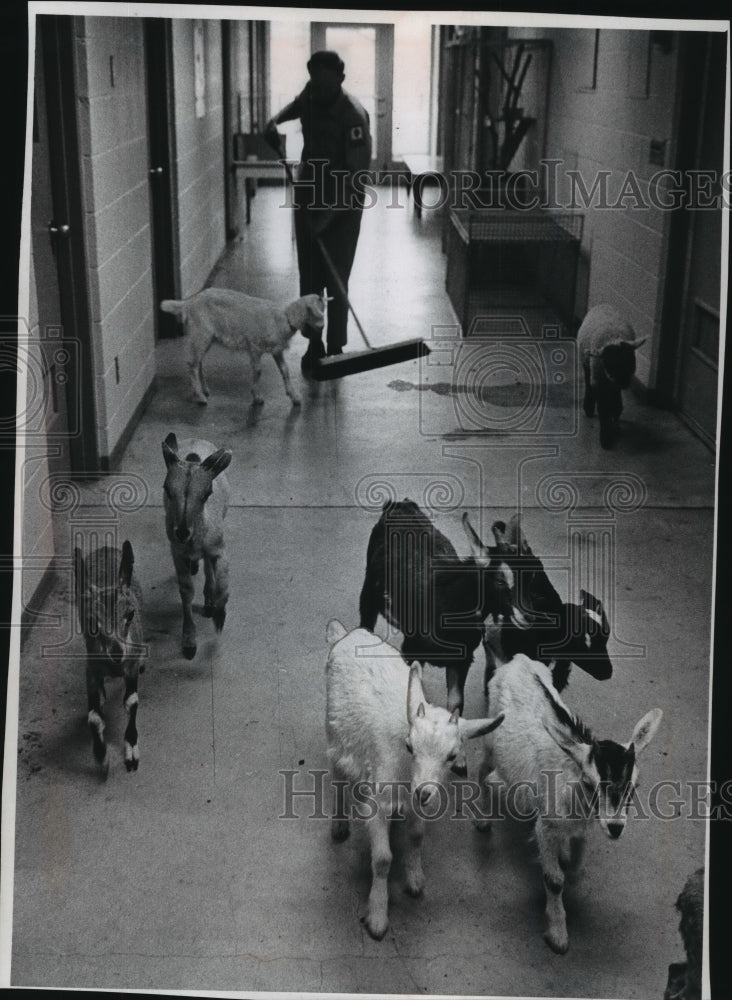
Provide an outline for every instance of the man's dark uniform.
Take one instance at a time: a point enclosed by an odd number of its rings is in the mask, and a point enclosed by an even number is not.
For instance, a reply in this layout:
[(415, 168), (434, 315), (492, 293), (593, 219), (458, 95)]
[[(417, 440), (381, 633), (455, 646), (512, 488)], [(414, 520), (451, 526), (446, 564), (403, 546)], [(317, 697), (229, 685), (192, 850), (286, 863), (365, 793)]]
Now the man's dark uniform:
[[(295, 195), (295, 228), (300, 279), (300, 294), (321, 293), (325, 287), (333, 299), (328, 305), (327, 342), (328, 353), (339, 353), (347, 341), (348, 306), (335, 286), (312, 234), (312, 228), (320, 237), (346, 291), (357, 245), (363, 206), (363, 183), (354, 190), (352, 180), (354, 174), (371, 166), (371, 140), (368, 114), (357, 100), (342, 89), (331, 105), (323, 106), (312, 101), (309, 82), (290, 107), (301, 121), (304, 142)], [(337, 177), (337, 171), (346, 172), (346, 176)]]

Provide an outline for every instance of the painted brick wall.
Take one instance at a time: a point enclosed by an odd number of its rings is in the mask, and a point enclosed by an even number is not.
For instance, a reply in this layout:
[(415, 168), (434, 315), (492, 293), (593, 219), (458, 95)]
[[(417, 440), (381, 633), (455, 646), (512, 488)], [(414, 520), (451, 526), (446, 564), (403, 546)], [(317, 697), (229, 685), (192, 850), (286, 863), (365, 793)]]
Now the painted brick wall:
[[(555, 29), (532, 33), (534, 37), (549, 37), (554, 42), (546, 156), (564, 161), (560, 171), (578, 169), (588, 189), (600, 170), (611, 171), (608, 187), (612, 204), (631, 170), (643, 199), (647, 203), (648, 181), (661, 168), (648, 162), (651, 139), (667, 141), (665, 166), (672, 165), (677, 63), (676, 48), (668, 54), (649, 44), (649, 31), (599, 30), (596, 75), (593, 86), (594, 29)], [(651, 338), (638, 353), (638, 378), (644, 386), (653, 387), (666, 262), (665, 249), (670, 215), (657, 208), (637, 208), (629, 197), (622, 208), (588, 210), (585, 217), (582, 264), (577, 303), (578, 316), (598, 302), (610, 302), (622, 311), (634, 326), (638, 335)], [(558, 193), (562, 201), (568, 197), (569, 184), (563, 184)], [(511, 36), (518, 37), (523, 32), (512, 29)]]
[(226, 244), (223, 148), (223, 92), (220, 23), (202, 20), (205, 85), (205, 113), (199, 118), (196, 113), (194, 48), (194, 20), (176, 19), (173, 23), (173, 50), (179, 230), (181, 293), (184, 297), (196, 292), (204, 285)]
[(140, 19), (108, 17), (78, 18), (77, 49), (77, 92), (84, 198), (87, 214), (85, 229), (95, 377), (95, 392), (100, 454), (110, 456), (155, 377), (149, 178), (143, 27)]
[(53, 561), (57, 546), (54, 536), (54, 526), (48, 502), (43, 502), (43, 486), (49, 474), (44, 435), (45, 407), (34, 394), (44, 390), (40, 377), (40, 348), (36, 348), (40, 340), (38, 308), (35, 287), (36, 279), (32, 249), (29, 262), (29, 293), (28, 326), (19, 332), (27, 334), (29, 365), (26, 402), (19, 422), (27, 436), (26, 455), (21, 474), (23, 485), (22, 538), (23, 568), (21, 585), (23, 608), (29, 607), (33, 595)]

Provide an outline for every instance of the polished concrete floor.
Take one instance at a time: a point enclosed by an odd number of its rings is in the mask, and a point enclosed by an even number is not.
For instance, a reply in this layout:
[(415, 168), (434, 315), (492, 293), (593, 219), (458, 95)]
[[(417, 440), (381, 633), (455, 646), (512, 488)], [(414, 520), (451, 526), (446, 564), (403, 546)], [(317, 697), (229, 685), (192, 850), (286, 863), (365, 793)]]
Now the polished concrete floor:
[[(15, 881), (11, 979), (14, 986), (211, 991), (647, 998), (663, 995), (669, 963), (683, 958), (674, 902), (688, 875), (704, 862), (705, 823), (693, 816), (689, 783), (706, 777), (710, 618), (714, 519), (714, 457), (672, 414), (651, 409), (629, 394), (617, 450), (600, 451), (597, 424), (580, 415), (572, 345), (511, 339), (521, 317), (503, 317), (490, 352), (473, 355), (458, 339), (445, 291), (440, 218), (379, 202), (365, 217), (352, 280), (352, 304), (375, 345), (421, 336), (433, 342), (430, 357), (320, 385), (304, 383), (298, 365), (306, 342), (296, 334), (288, 355), (304, 404), (292, 409), (272, 360), (264, 359), (264, 407), (251, 413), (243, 358), (213, 346), (206, 361), (212, 397), (206, 408), (190, 401), (180, 340), (159, 343), (158, 389), (130, 442), (118, 473), (85, 489), (88, 520), (105, 514), (105, 489), (132, 472), (148, 486), (146, 501), (118, 515), (120, 536), (132, 539), (144, 595), (149, 664), (140, 685), (140, 769), (126, 774), (121, 755), (121, 688), (108, 685), (112, 766), (106, 783), (96, 773), (87, 738), (81, 642), (71, 631), (70, 577), (60, 578), (47, 603), (48, 625), (25, 635), (20, 676)], [(601, 684), (575, 669), (565, 698), (600, 738), (628, 739), (635, 721), (652, 706), (664, 709), (662, 728), (640, 762), (642, 806), (658, 781), (680, 781), (680, 805), (670, 806), (668, 786), (657, 801), (670, 818), (635, 816), (619, 843), (590, 828), (583, 877), (566, 892), (571, 950), (559, 957), (544, 945), (542, 876), (527, 831), (507, 821), (485, 838), (463, 817), (430, 824), (425, 843), (426, 891), (420, 900), (405, 895), (397, 867), (391, 881), (390, 928), (383, 942), (372, 941), (360, 923), (369, 883), (367, 838), (361, 826), (345, 844), (332, 844), (327, 821), (310, 817), (314, 799), (300, 796), (286, 820), (286, 786), (311, 790), (324, 766), (325, 623), (333, 616), (355, 627), (368, 537), (383, 500), (408, 495), (430, 510), (461, 553), (468, 553), (459, 518), (466, 509), (481, 532), (521, 506), (527, 537), (562, 594), (576, 601), (580, 585), (604, 595), (612, 623), (613, 678)], [(232, 448), (231, 503), (226, 526), (232, 581), (228, 620), (219, 638), (195, 601), (200, 647), (192, 662), (180, 654), (180, 601), (163, 527), (161, 442), (170, 430)], [(252, 221), (218, 267), (213, 282), (286, 302), (296, 291), (296, 264), (288, 215), (276, 189), (262, 188), (254, 199)], [(481, 651), (467, 685), (466, 716), (483, 715)], [(425, 678), (432, 700), (444, 703), (444, 676), (428, 667)], [(548, 388), (535, 392), (527, 375), (548, 365)], [(352, 327), (349, 349), (361, 347)]]

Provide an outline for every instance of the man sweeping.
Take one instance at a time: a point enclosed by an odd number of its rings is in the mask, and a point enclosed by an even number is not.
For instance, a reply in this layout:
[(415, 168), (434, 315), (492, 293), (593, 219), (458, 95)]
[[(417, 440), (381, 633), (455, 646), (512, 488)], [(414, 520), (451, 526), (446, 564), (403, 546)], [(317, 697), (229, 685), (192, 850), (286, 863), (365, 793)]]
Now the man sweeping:
[[(327, 356), (342, 354), (347, 338), (348, 307), (347, 290), (359, 235), (364, 197), (362, 184), (354, 183), (354, 177), (371, 166), (371, 145), (369, 115), (357, 100), (343, 89), (344, 64), (335, 51), (320, 51), (313, 54), (307, 64), (310, 79), (301, 93), (265, 125), (265, 137), (275, 148), (279, 148), (278, 124), (297, 119), (301, 122), (304, 142), (295, 193), (295, 227), (301, 295), (328, 291), (327, 338)], [(310, 343), (301, 363), (303, 373), (309, 374), (318, 360), (326, 355), (326, 349), (317, 331), (303, 330)], [(341, 287), (335, 281), (318, 246), (320, 240), (331, 263), (335, 266)]]

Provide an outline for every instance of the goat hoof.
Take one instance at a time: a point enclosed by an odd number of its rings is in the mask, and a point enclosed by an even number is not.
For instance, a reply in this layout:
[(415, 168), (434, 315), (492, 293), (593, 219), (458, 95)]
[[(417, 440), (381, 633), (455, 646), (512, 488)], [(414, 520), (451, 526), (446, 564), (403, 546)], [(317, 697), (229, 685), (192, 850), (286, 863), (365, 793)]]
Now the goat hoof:
[(192, 660), (196, 654), (197, 648), (196, 644), (191, 645), (184, 645), (182, 649), (183, 654), (186, 659)]
[(422, 896), (425, 884), (425, 877), (422, 871), (408, 875), (405, 884), (405, 889), (408, 895), (414, 898)]
[(226, 610), (223, 608), (214, 608), (213, 611), (212, 616), (216, 630), (219, 634), (223, 629), (226, 616)]
[(385, 935), (388, 928), (388, 918), (379, 916), (374, 918), (367, 916), (361, 920), (365, 925), (367, 930), (372, 938), (376, 940), (382, 940)]
[(255, 397), (252, 401), (252, 406), (259, 407), (264, 405), (264, 398), (260, 397)]
[(196, 401), (199, 406), (205, 406), (209, 403), (207, 399), (197, 399)]
[(199, 560), (189, 560), (189, 569), (190, 575), (196, 575), (198, 571), (199, 567)]
[(212, 618), (214, 611), (213, 605), (208, 605), (204, 605), (203, 612), (203, 616), (207, 618)]
[(297, 397), (293, 397), (291, 400), (293, 406), (297, 407), (301, 406), (301, 399)]
[(474, 825), (476, 830), (481, 833), (488, 834), (492, 833), (492, 824), (490, 820), (476, 820)]
[(550, 931), (546, 931), (543, 936), (544, 940), (553, 951), (558, 954), (564, 954), (568, 951), (569, 945), (569, 941), (567, 935), (560, 937), (555, 935)]

